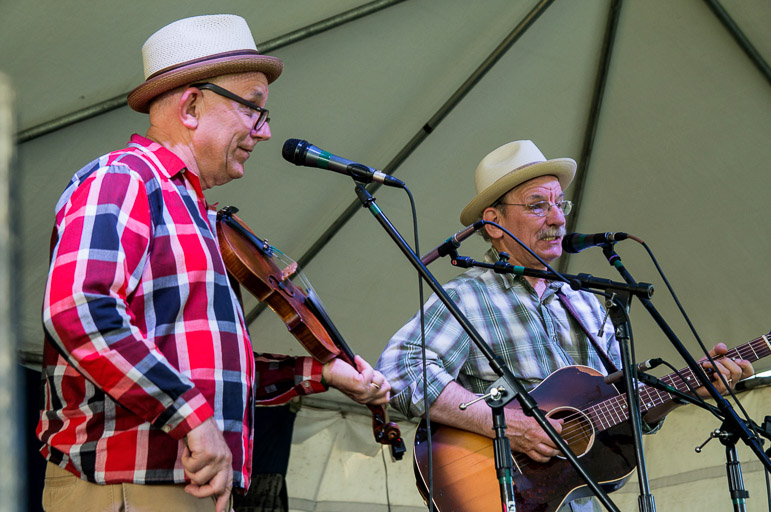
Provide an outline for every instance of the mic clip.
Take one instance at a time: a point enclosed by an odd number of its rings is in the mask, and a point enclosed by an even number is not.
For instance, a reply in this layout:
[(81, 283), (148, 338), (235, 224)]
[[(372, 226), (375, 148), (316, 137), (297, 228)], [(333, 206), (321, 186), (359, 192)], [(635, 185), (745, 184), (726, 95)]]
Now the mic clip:
[(498, 260), (494, 263), (492, 267), (495, 272), (500, 274), (509, 272), (512, 266), (508, 262), (510, 254), (502, 251), (498, 253)]
[[(636, 365), (636, 371), (637, 379), (642, 382), (648, 382), (648, 379), (652, 379), (659, 380), (654, 377), (644, 373), (646, 371), (654, 368), (665, 362), (660, 358), (651, 358)], [(612, 384), (622, 379), (624, 375), (623, 369), (606, 376), (604, 379), (606, 384)]]
[(456, 251), (455, 253), (450, 255), (451, 257), (451, 261), (452, 265), (461, 268), (468, 268), (472, 267), (475, 263), (473, 259), (467, 256), (458, 256)]

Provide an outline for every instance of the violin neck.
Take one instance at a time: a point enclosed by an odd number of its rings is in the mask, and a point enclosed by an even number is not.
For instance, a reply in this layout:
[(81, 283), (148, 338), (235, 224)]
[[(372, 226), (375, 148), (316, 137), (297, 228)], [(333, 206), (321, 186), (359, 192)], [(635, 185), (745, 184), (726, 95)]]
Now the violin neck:
[(344, 355), (348, 363), (355, 367), (354, 359), (355, 355), (338, 330), (324, 309), (319, 299), (313, 290), (309, 290), (306, 299), (306, 304), (319, 320), (330, 336), (335, 345), (341, 350), (341, 354)]

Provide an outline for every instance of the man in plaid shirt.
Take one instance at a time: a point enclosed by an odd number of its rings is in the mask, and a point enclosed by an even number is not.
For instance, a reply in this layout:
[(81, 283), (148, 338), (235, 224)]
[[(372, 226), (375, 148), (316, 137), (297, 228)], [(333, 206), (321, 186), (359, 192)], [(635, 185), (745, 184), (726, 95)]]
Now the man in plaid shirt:
[[(613, 326), (607, 321), (596, 348), (584, 332), (597, 333), (605, 321), (604, 310), (593, 294), (573, 290), (562, 283), (536, 278), (498, 274), (494, 270), (474, 268), (444, 285), (448, 294), (496, 355), (501, 358), (526, 389), (531, 389), (559, 368), (576, 364), (588, 366), (607, 374), (602, 358), (606, 357), (617, 367), (621, 366)], [(376, 366), (391, 381), (392, 405), (409, 417), (423, 415), (429, 406), (432, 420), (493, 438), (491, 410), (483, 400), (463, 410), (458, 409), (460, 404), (472, 401), (498, 379), (487, 360), (443, 304), (434, 294), (425, 305), (426, 376), (423, 371), (420, 317), (416, 315), (390, 339)], [(532, 141), (513, 141), (493, 151), (484, 158), (476, 170), (476, 196), (463, 210), (460, 219), (467, 226), (481, 219), (498, 224), (516, 236), (547, 264), (561, 256), (566, 216), (572, 208), (572, 203), (564, 199), (563, 190), (573, 179), (577, 163), (567, 158), (547, 160)], [(516, 408), (506, 408), (507, 437), (513, 450), (525, 454), (536, 461), (545, 462), (558, 453), (555, 445), (535, 420)], [(544, 265), (496, 226), (484, 225), (482, 235), (493, 245), (485, 259), (490, 263), (497, 261), (501, 252), (509, 253), (508, 263), (543, 270)], [(754, 373), (749, 361), (724, 359), (716, 364), (729, 385)], [(581, 499), (564, 504), (564, 510), (602, 510), (594, 499)], [(652, 409), (645, 417), (647, 424), (655, 424), (674, 406), (671, 402)], [(727, 353), (725, 345), (719, 344), (710, 352), (714, 355)], [(563, 421), (549, 418), (558, 433)], [(716, 381), (717, 390), (726, 391), (721, 381)], [(423, 391), (424, 377), (427, 383), (426, 396)]]
[(268, 85), (283, 71), (280, 59), (258, 54), (246, 21), (235, 15), (189, 17), (166, 26), (149, 38), (143, 48), (146, 81), (129, 93), (128, 104), (135, 110), (149, 114), (150, 126), (146, 136), (133, 135), (127, 147), (98, 158), (75, 174), (57, 204), (51, 263), (43, 307), (45, 335), (43, 407), (37, 431), (48, 463), (43, 501), (46, 510), (230, 510), (231, 488), (245, 489), (250, 485), (254, 400), (267, 405), (285, 402), (295, 396), (319, 392), (332, 385), (361, 403), (386, 404), (390, 388), (382, 375), (358, 357), (356, 369), (338, 360), (322, 365), (309, 357), (254, 356), (239, 299), (231, 287), (218, 245), (213, 212), (202, 191), (244, 176), (244, 164), (257, 143), (271, 138), (267, 108)]

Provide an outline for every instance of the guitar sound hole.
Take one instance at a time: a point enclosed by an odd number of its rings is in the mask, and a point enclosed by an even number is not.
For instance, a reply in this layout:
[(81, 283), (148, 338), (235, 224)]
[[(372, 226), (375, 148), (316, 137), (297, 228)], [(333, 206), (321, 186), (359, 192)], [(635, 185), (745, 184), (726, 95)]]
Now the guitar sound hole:
[[(580, 457), (589, 451), (593, 444), (595, 437), (595, 433), (594, 428), (589, 418), (578, 409), (567, 407), (554, 409), (548, 413), (547, 417), (554, 419), (564, 419), (561, 435), (565, 441), (576, 455)], [(559, 458), (566, 459), (561, 454)]]

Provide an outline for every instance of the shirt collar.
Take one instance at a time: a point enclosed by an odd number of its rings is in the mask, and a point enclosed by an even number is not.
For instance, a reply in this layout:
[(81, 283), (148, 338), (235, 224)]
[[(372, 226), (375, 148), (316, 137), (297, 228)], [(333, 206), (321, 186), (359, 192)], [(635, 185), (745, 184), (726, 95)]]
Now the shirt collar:
[[(490, 269), (487, 271), (499, 276), (502, 282), (504, 287), (508, 289), (515, 285), (520, 286), (532, 287), (524, 278), (523, 276), (512, 274), (497, 274), (494, 270)], [(548, 280), (548, 287), (541, 300), (546, 300), (560, 290), (565, 283), (560, 281)], [(499, 259), (499, 253), (492, 245), (485, 254), (484, 259), (486, 263), (496, 263)]]
[(203, 198), (203, 192), (200, 183), (200, 179), (195, 173), (189, 172), (184, 163), (176, 154), (159, 143), (138, 134), (133, 134), (130, 139), (129, 146), (134, 147), (144, 152), (152, 154), (154, 161), (159, 164), (157, 167), (160, 173), (170, 179), (177, 174), (184, 172), (186, 177), (192, 184), (199, 196)]

